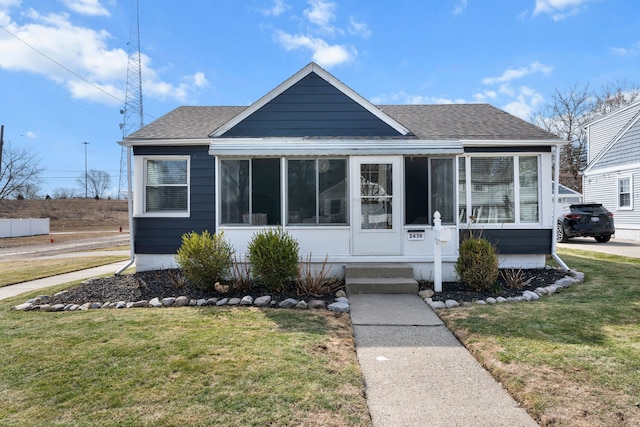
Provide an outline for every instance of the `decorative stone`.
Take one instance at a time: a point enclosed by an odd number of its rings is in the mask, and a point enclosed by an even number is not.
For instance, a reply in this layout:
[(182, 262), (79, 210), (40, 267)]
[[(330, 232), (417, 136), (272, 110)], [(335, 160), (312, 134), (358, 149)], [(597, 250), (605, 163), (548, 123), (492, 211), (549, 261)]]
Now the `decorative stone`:
[(297, 309), (307, 309), (308, 307), (308, 305), (306, 301), (302, 300), (298, 302), (295, 307)]
[(39, 306), (39, 310), (44, 312), (48, 312), (51, 311), (51, 305), (49, 304), (43, 304)]
[(197, 299), (196, 302), (196, 306), (203, 306), (205, 305), (207, 300), (205, 299)]
[(86, 303), (81, 305), (80, 305), (79, 309), (84, 311), (87, 310), (91, 309), (91, 303)]
[(209, 298), (205, 303), (205, 305), (210, 306), (214, 305), (218, 302), (218, 298), (212, 297), (213, 298)]
[(126, 307), (126, 302), (124, 301), (120, 301), (116, 304), (116, 308), (119, 309), (121, 309)]
[(64, 310), (65, 306), (64, 304), (55, 304), (51, 307), (51, 311), (57, 312), (62, 311)]
[(554, 294), (558, 289), (558, 287), (554, 285), (550, 285), (546, 287), (545, 286), (545, 291), (546, 289), (548, 295)]
[(128, 308), (132, 308), (134, 304), (134, 302), (126, 302), (126, 303), (125, 307)]
[(184, 296), (181, 296), (177, 297), (174, 303), (176, 306), (181, 307), (187, 306), (190, 304), (190, 300), (188, 297)]
[(264, 307), (268, 306), (271, 302), (272, 299), (271, 296), (266, 295), (268, 296), (263, 296), (259, 297), (254, 300), (254, 305), (260, 307)]
[(284, 300), (279, 304), (280, 309), (281, 308), (293, 308), (299, 302), (295, 299), (291, 298), (288, 298)]
[(430, 296), (430, 298), (426, 298), (425, 297), (424, 302), (428, 305), (432, 304), (430, 303), (433, 302), (433, 300)]
[(486, 297), (486, 303), (489, 304), (496, 304), (497, 302), (497, 300), (496, 299), (492, 297), (488, 297), (487, 299)]
[(435, 292), (431, 289), (426, 289), (419, 292), (418, 294), (424, 301), (424, 299), (433, 297), (434, 293)]
[(230, 300), (227, 298), (222, 298), (216, 302), (216, 306), (222, 306), (226, 304)]
[(349, 313), (350, 311), (350, 306), (348, 303), (340, 302), (334, 302), (327, 307), (329, 310), (338, 313)]
[(497, 303), (503, 303), (507, 302), (507, 299), (503, 297), (499, 296), (501, 297), (497, 297), (496, 300)]
[(348, 298), (344, 297), (340, 297), (336, 298), (335, 302), (337, 302), (349, 304), (349, 302)]
[(149, 301), (145, 300), (139, 300), (141, 301), (137, 301), (132, 304), (132, 307), (140, 308), (149, 306)]
[(189, 302), (189, 306), (196, 306), (197, 304), (197, 300), (195, 299), (190, 299)]
[(240, 302), (240, 305), (253, 305), (253, 297), (248, 295), (242, 298)]
[(27, 311), (31, 310), (34, 304), (30, 302), (26, 302), (13, 307), (12, 306), (12, 310), (19, 311)]
[(537, 300), (541, 297), (536, 293), (528, 290), (523, 292), (522, 298), (527, 301), (532, 301)]
[(434, 309), (442, 309), (447, 308), (446, 304), (444, 302), (440, 301), (433, 301), (430, 305), (431, 308)]
[(475, 303), (479, 305), (487, 305), (487, 302), (484, 300), (476, 300)]
[(566, 288), (570, 287), (572, 284), (576, 282), (576, 280), (572, 277), (566, 277), (556, 281), (554, 284), (555, 285), (559, 287)]
[(93, 309), (98, 309), (102, 307), (102, 303), (98, 302), (92, 302), (90, 308)]
[(172, 305), (175, 303), (176, 299), (175, 297), (165, 297), (167, 298), (162, 298), (161, 302), (163, 306), (167, 306), (167, 307)]
[(345, 298), (347, 297), (346, 292), (344, 290), (340, 290), (336, 292), (335, 297), (338, 298), (344, 297)]
[(160, 298), (155, 297), (149, 301), (149, 306), (152, 307), (162, 307), (163, 305), (162, 301), (161, 303), (159, 299)]
[(457, 301), (453, 300), (447, 300), (446, 299), (445, 304), (447, 308), (452, 308), (459, 307), (460, 305)]
[(227, 304), (233, 306), (238, 305), (241, 301), (241, 299), (239, 298), (232, 298), (228, 300)]
[(313, 299), (309, 301), (308, 306), (309, 309), (325, 309), (326, 307), (326, 302), (322, 300), (314, 299)]
[(534, 290), (535, 293), (541, 296), (546, 295), (547, 293), (546, 289), (542, 287), (539, 287)]

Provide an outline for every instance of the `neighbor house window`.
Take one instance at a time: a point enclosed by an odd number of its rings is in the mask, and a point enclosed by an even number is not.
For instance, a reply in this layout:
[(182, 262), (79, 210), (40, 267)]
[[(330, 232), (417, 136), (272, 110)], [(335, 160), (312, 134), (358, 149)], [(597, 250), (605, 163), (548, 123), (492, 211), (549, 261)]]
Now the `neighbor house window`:
[(632, 209), (632, 186), (631, 177), (619, 177), (617, 181), (618, 185), (618, 209)]
[(506, 156), (484, 156), (460, 158), (458, 163), (459, 195), (459, 219), (466, 222), (472, 218), (475, 223), (539, 223), (540, 219), (539, 194), (539, 156)]
[(189, 163), (188, 158), (146, 158), (144, 171), (145, 175), (144, 183), (145, 181), (145, 213), (188, 213), (189, 199), (189, 176), (188, 171)]
[(347, 224), (347, 210), (346, 159), (321, 159), (291, 159), (287, 161), (287, 223), (303, 225), (326, 224)]
[(220, 204), (221, 224), (266, 225), (281, 225), (281, 187), (280, 158), (268, 158), (266, 159), (232, 159), (220, 161)]

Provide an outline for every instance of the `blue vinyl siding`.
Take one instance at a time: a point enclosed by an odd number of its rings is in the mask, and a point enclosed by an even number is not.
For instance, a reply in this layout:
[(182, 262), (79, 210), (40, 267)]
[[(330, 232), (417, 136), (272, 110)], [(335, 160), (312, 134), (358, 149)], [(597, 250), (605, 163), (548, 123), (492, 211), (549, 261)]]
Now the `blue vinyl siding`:
[(363, 107), (316, 74), (312, 72), (225, 133), (222, 137), (386, 137), (401, 136), (397, 131), (372, 114)]
[(151, 218), (137, 217), (133, 219), (133, 224), (135, 236), (135, 254), (174, 254), (181, 245), (181, 238), (183, 234), (193, 231), (200, 233), (205, 230), (215, 233), (215, 188), (214, 184), (215, 174), (215, 159), (208, 154), (208, 146), (189, 146), (185, 147), (134, 147), (134, 155), (190, 155), (190, 218)]
[[(550, 229), (482, 229), (481, 236), (493, 244), (496, 248), (498, 255), (547, 254), (551, 254), (552, 238), (555, 236)], [(461, 241), (468, 232), (467, 230), (460, 230)]]

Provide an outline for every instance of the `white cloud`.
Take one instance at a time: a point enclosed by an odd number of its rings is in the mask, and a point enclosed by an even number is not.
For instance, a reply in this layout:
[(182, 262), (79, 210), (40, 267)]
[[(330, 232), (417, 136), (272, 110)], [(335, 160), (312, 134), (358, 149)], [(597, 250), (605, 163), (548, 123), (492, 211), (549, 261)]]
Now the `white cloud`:
[(279, 16), (292, 7), (287, 4), (282, 0), (274, 0), (271, 8), (266, 9), (262, 9), (260, 12), (266, 16)]
[(415, 94), (410, 94), (403, 91), (392, 94), (384, 94), (372, 97), (369, 101), (376, 105), (386, 105), (425, 104), (451, 104), (466, 103), (467, 101), (463, 99), (452, 99), (441, 97), (433, 97)]
[(100, 0), (61, 0), (62, 3), (69, 9), (77, 13), (85, 15), (96, 16), (110, 16), (110, 12), (106, 8), (100, 4)]
[(536, 0), (533, 15), (546, 14), (551, 16), (553, 20), (558, 21), (580, 12), (590, 0)]
[(518, 94), (514, 99), (502, 107), (502, 109), (524, 120), (530, 120), (534, 112), (539, 110), (544, 102), (544, 98), (541, 94), (530, 88), (525, 86), (518, 88)]
[(362, 37), (366, 39), (371, 36), (371, 31), (369, 27), (366, 23), (357, 21), (352, 17), (350, 17), (349, 22), (349, 33), (353, 35), (357, 35)]
[(538, 62), (534, 62), (528, 66), (515, 69), (510, 68), (504, 71), (501, 76), (495, 77), (489, 77), (482, 79), (482, 83), (489, 85), (499, 83), (509, 82), (515, 79), (521, 78), (530, 74), (537, 73), (539, 72), (547, 75), (551, 73), (553, 69), (553, 67), (542, 64)]
[[(0, 30), (0, 68), (21, 72), (28, 72), (41, 75), (67, 88), (73, 98), (115, 105), (124, 103), (124, 90), (126, 82), (128, 56), (124, 49), (109, 47), (111, 36), (108, 32), (74, 25), (67, 13), (56, 13), (43, 15), (32, 8), (22, 14), (22, 18), (28, 21), (20, 25), (12, 21), (9, 16), (4, 28), (11, 34)], [(197, 88), (207, 84), (203, 73), (196, 73), (177, 85), (163, 81), (159, 75), (151, 66), (151, 57), (141, 54), (144, 96), (167, 98), (183, 101)], [(0, 0), (0, 6), (8, 4), (8, 0)]]
[(334, 27), (330, 24), (335, 18), (335, 12), (337, 5), (332, 2), (321, 0), (309, 0), (308, 2), (311, 7), (303, 12), (305, 17), (312, 23), (328, 32), (334, 32)]
[(276, 35), (279, 42), (285, 49), (290, 50), (301, 48), (312, 50), (313, 60), (323, 67), (329, 68), (335, 65), (351, 61), (355, 55), (348, 47), (340, 45), (330, 45), (322, 39), (312, 37), (304, 35), (291, 35), (282, 31), (278, 31)]
[(454, 6), (454, 14), (459, 14), (463, 13), (466, 9), (468, 4), (468, 1), (466, 0), (458, 0)]
[(36, 139), (40, 136), (35, 132), (31, 131), (27, 131), (25, 134), (21, 135), (29, 139)]
[(621, 56), (634, 56), (640, 53), (640, 42), (636, 42), (633, 46), (629, 47), (614, 47), (610, 48), (610, 50), (614, 55)]

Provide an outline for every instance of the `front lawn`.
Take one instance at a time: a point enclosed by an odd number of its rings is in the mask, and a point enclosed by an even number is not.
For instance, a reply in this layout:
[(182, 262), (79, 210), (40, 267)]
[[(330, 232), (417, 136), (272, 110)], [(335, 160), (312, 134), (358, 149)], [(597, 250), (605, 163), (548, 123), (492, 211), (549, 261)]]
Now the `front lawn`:
[(81, 312), (44, 313), (10, 311), (9, 307), (25, 300), (25, 295), (0, 302), (0, 425), (28, 425), (139, 426), (143, 425), (298, 426), (370, 426), (370, 420), (363, 392), (363, 379), (358, 364), (348, 315), (338, 316), (325, 312), (245, 308), (195, 308), (100, 310)]
[(536, 302), (473, 307), (441, 311), (440, 315), (449, 327), (472, 353), (527, 409), (544, 426), (550, 425), (583, 426), (640, 425), (640, 259), (628, 258), (575, 250), (560, 250), (559, 255), (570, 267), (586, 274), (586, 283), (574, 285), (557, 295), (544, 297)]

